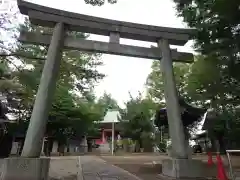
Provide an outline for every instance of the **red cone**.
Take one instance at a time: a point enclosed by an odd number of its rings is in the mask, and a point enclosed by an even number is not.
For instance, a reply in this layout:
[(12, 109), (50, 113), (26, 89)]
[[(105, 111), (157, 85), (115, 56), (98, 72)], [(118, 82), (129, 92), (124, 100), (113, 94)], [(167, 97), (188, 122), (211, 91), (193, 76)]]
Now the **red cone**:
[(227, 178), (223, 163), (220, 155), (218, 153), (217, 156), (217, 179), (220, 180), (228, 180), (228, 178)]
[(206, 153), (208, 154), (208, 163), (206, 163), (210, 166), (214, 164), (213, 161), (212, 157), (212, 153), (210, 152)]

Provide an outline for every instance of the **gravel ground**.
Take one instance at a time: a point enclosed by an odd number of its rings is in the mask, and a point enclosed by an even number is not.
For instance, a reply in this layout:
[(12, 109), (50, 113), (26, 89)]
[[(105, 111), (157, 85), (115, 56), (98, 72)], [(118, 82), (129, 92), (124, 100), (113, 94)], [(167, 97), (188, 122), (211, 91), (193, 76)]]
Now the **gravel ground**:
[(112, 165), (103, 160), (98, 157), (94, 156), (82, 156), (81, 158), (81, 162), (83, 178), (85, 180), (142, 180), (137, 177), (126, 171), (118, 167)]
[[(126, 170), (135, 175), (143, 179), (144, 180), (149, 180), (149, 179), (153, 180), (157, 180), (162, 179), (159, 175), (161, 172), (161, 166), (155, 167), (152, 162), (155, 161), (159, 163), (164, 159), (169, 158), (165, 155), (154, 156), (148, 155), (140, 155), (138, 156), (102, 156), (102, 159), (114, 165)], [(206, 165), (206, 172), (205, 176), (211, 178), (216, 178), (217, 172), (216, 161), (216, 157), (213, 157), (214, 164), (212, 167), (208, 167), (207, 164), (208, 157), (205, 155), (194, 155), (193, 158), (196, 159), (202, 160)], [(232, 158), (232, 162), (234, 170), (238, 172), (239, 170), (240, 172), (240, 157), (238, 156), (233, 156)], [(228, 171), (228, 162), (226, 157), (222, 156), (223, 161), (225, 165), (225, 170)]]
[[(108, 163), (114, 165), (123, 169), (139, 177), (144, 180), (157, 180), (161, 179), (158, 174), (161, 172), (161, 166), (155, 167), (152, 162), (155, 161), (159, 163), (168, 156), (164, 155), (127, 155), (125, 156), (102, 156), (101, 158)], [(50, 167), (49, 172), (49, 179), (52, 180), (77, 180), (77, 176), (79, 172), (79, 162), (77, 156), (64, 156), (62, 157), (51, 157)], [(210, 168), (207, 168), (208, 172), (206, 172), (207, 176), (212, 177), (216, 177), (217, 172), (216, 169), (216, 158), (213, 156), (214, 166)], [(240, 172), (240, 156), (232, 156), (232, 162), (234, 170)], [(192, 157), (195, 159), (203, 160), (206, 164), (208, 157), (205, 155), (200, 155)], [(226, 156), (222, 156), (223, 162), (224, 162), (226, 171), (228, 170), (228, 164)], [(94, 169), (93, 167), (89, 169)], [(0, 163), (1, 165), (1, 160)]]
[[(50, 180), (84, 180), (142, 180), (137, 177), (126, 171), (103, 160), (98, 157), (94, 156), (82, 156), (80, 157), (71, 157), (73, 158), (65, 157), (55, 157), (51, 159), (49, 173)], [(80, 175), (82, 176), (78, 176), (78, 173), (82, 174)], [(80, 167), (79, 165), (80, 162)]]

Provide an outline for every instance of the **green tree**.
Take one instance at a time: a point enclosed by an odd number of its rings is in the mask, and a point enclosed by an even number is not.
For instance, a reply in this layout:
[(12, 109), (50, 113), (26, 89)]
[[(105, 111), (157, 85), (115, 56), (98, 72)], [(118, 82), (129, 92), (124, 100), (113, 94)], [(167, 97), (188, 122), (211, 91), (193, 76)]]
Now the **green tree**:
[[(238, 19), (239, 11), (237, 7), (239, 7), (240, 3), (239, 1), (233, 0), (229, 5), (229, 1), (224, 0), (218, 1), (207, 0), (203, 1), (179, 0), (181, 1), (176, 1), (178, 13), (190, 27), (197, 29), (194, 37), (195, 41), (195, 48), (203, 54), (193, 66), (191, 82), (195, 81), (194, 86), (202, 91), (200, 92), (206, 91), (202, 94), (208, 94), (207, 98), (211, 100), (211, 106), (215, 107), (218, 106), (234, 105), (239, 104), (239, 84), (240, 76), (238, 72), (239, 66), (239, 46), (240, 48), (239, 39), (240, 35), (239, 28), (240, 20)], [(193, 80), (194, 78), (198, 79)]]
[[(66, 87), (72, 94), (83, 93), (93, 87), (94, 83), (105, 76), (96, 71), (96, 67), (103, 63), (99, 60), (99, 54), (84, 53), (74, 50), (64, 50), (62, 57), (59, 77), (57, 83), (57, 89), (61, 89), (62, 87)], [(20, 62), (21, 60), (22, 66), (21, 70), (16, 72), (18, 79), (25, 91), (28, 92), (29, 97), (33, 97), (36, 93), (40, 80), (41, 74), (46, 56), (47, 52), (47, 47), (39, 45), (31, 45), (23, 43), (18, 45), (17, 54), (23, 54), (29, 57), (35, 57), (33, 58), (27, 58), (21, 57)], [(51, 29), (32, 26), (31, 27), (27, 22), (23, 28), (29, 31), (35, 32), (39, 31), (48, 32), (52, 31)], [(87, 37), (81, 33), (75, 33), (70, 32), (69, 34), (76, 37), (81, 38)]]
[(93, 133), (95, 127), (93, 122), (99, 121), (102, 116), (101, 111), (98, 111), (97, 104), (93, 104), (87, 101), (83, 101), (79, 103), (78, 98), (73, 95), (69, 92), (68, 88), (62, 87), (57, 89), (56, 95), (52, 106), (52, 110), (50, 112), (48, 129), (47, 134), (56, 137), (60, 141), (66, 142), (67, 139), (76, 138), (81, 139), (82, 136), (87, 135), (92, 135), (88, 133)]
[[(100, 120), (102, 115), (100, 110), (100, 106), (95, 104), (95, 97), (90, 98), (91, 90), (98, 81), (104, 77), (104, 75), (100, 73), (95, 68), (103, 63), (99, 60), (100, 54), (88, 53), (84, 53), (72, 50), (64, 50), (61, 62), (60, 73), (52, 106), (49, 117), (49, 121), (46, 134), (53, 135), (64, 141), (72, 137), (80, 137), (83, 135), (87, 135), (90, 130), (93, 131), (94, 121)], [(47, 47), (39, 45), (34, 45), (23, 43), (19, 43), (16, 49), (11, 52), (16, 56), (15, 61), (19, 61), (19, 65), (9, 68), (10, 80), (1, 81), (0, 89), (8, 98), (11, 94), (11, 99), (7, 98), (9, 104), (14, 104), (11, 100), (17, 102), (15, 107), (16, 111), (12, 113), (16, 116), (19, 112), (19, 120), (23, 121), (27, 123), (30, 117), (33, 106), (34, 99), (36, 94), (47, 52)], [(51, 32), (53, 29), (35, 26), (31, 26), (27, 21), (21, 28), (33, 32)], [(87, 38), (83, 33), (69, 32), (70, 35), (80, 38)], [(4, 62), (12, 57), (3, 55), (1, 58)], [(9, 82), (12, 82), (12, 78), (14, 81), (10, 87)], [(3, 62), (1, 68), (4, 69)], [(2, 77), (5, 77), (4, 73), (2, 73)], [(79, 101), (84, 99), (84, 102)], [(9, 60), (8, 63), (6, 67), (9, 65)]]
[[(209, 98), (205, 96), (205, 100), (203, 97), (199, 98), (205, 93), (201, 86), (203, 82), (199, 79), (204, 79), (205, 78), (210, 81), (206, 82), (207, 85), (212, 79), (206, 77), (210, 74), (214, 75), (214, 71), (210, 71), (211, 67), (209, 66), (205, 70), (209, 71), (208, 75), (205, 71), (196, 68), (200, 65), (201, 60), (200, 59), (204, 56), (195, 57), (195, 62), (191, 64), (175, 63), (173, 65), (174, 74), (176, 83), (176, 87), (179, 95), (179, 101), (183, 101), (195, 106), (203, 107), (207, 107)], [(158, 110), (161, 108), (166, 107), (165, 102), (164, 90), (164, 86), (160, 66), (160, 61), (154, 61), (152, 65), (152, 70), (147, 79), (146, 86), (147, 84), (147, 91), (149, 95), (158, 105)], [(188, 131), (195, 132), (195, 131), (199, 124), (199, 121), (196, 122), (187, 126)], [(157, 124), (158, 128), (162, 125), (157, 123)], [(164, 131), (169, 131), (166, 127)], [(197, 73), (202, 73), (198, 75)]]
[[(149, 96), (159, 103), (163, 103), (165, 101), (164, 92), (164, 87), (161, 70), (160, 69), (160, 61), (153, 61), (151, 69), (153, 69), (152, 70), (148, 76), (146, 82), (147, 89)], [(174, 73), (176, 82), (177, 90), (178, 90), (180, 95), (187, 98), (186, 92), (185, 90), (187, 83), (187, 79), (189, 72), (190, 68), (190, 64), (174, 63)]]
[[(182, 0), (178, 1), (176, 0), (177, 9), (179, 14), (187, 24), (189, 27), (197, 29), (193, 37), (195, 40), (195, 48), (204, 55), (193, 65), (190, 80), (192, 82), (188, 89), (192, 91), (196, 90), (195, 98), (200, 101), (204, 101), (208, 100), (210, 106), (218, 115), (214, 128), (211, 129), (217, 132), (221, 131), (223, 135), (229, 139), (233, 138), (232, 132), (239, 132), (239, 122), (238, 109), (240, 101), (239, 100), (239, 90), (240, 76), (238, 72), (239, 66), (239, 54), (240, 46), (239, 42), (240, 34), (239, 27), (240, 21), (237, 17), (240, 15), (239, 8), (240, 2), (236, 0), (230, 2), (226, 0), (217, 1), (207, 0), (202, 1), (190, 0)], [(231, 127), (231, 131), (229, 131), (229, 127)]]
[(102, 108), (104, 115), (105, 115), (108, 109), (112, 109), (119, 110), (120, 108), (117, 102), (114, 98), (112, 98), (111, 94), (109, 94), (105, 92), (104, 93), (98, 100), (98, 103)]
[(126, 104), (126, 108), (121, 111), (121, 116), (122, 120), (121, 121), (122, 131), (122, 135), (125, 137), (131, 138), (132, 140), (137, 141), (140, 145), (140, 147), (142, 147), (144, 138), (151, 136), (151, 134), (153, 130), (153, 121), (151, 121), (151, 119), (155, 111), (156, 107), (155, 103), (150, 99), (144, 99), (140, 93), (139, 96), (135, 98), (134, 99), (131, 95), (129, 100)]

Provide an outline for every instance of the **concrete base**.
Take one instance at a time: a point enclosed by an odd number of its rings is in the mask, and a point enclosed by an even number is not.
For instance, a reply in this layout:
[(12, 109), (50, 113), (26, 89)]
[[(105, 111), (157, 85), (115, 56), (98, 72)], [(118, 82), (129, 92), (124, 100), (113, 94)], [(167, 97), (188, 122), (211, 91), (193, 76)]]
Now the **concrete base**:
[(160, 161), (154, 161), (152, 162), (154, 167), (156, 168), (159, 173), (162, 173), (162, 162)]
[(203, 162), (199, 160), (187, 159), (166, 159), (162, 161), (162, 175), (167, 176), (171, 178), (175, 178), (179, 179), (186, 178), (202, 178), (204, 175), (204, 164)]
[(3, 159), (1, 171), (1, 180), (47, 180), (48, 178), (49, 166), (50, 162), (50, 158), (29, 158), (19, 157), (17, 158), (9, 158)]
[[(171, 147), (167, 149), (167, 153), (169, 157), (173, 157), (171, 158), (177, 157), (175, 152), (173, 151)], [(186, 148), (188, 151), (188, 158), (191, 159), (192, 158), (193, 150), (191, 146), (187, 146)]]

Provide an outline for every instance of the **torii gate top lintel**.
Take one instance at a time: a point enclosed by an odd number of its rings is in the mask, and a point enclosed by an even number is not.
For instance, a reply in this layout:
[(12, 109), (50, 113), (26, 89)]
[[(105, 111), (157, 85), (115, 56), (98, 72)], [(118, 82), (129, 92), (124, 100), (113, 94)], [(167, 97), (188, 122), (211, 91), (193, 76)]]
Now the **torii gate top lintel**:
[(176, 45), (184, 45), (189, 39), (190, 34), (194, 33), (194, 29), (186, 29), (176, 28), (162, 27), (126, 22), (113, 20), (91, 16), (79, 14), (52, 8), (28, 2), (22, 0), (18, 0), (18, 6), (22, 14), (28, 15), (30, 19), (31, 23), (43, 26), (54, 27), (56, 23), (61, 22), (68, 24), (69, 31), (70, 30), (78, 31), (82, 32), (95, 34), (109, 36), (111, 32), (115, 32), (119, 33), (121, 38), (124, 38), (138, 40), (153, 42), (157, 42), (158, 40), (163, 38), (168, 40), (169, 44)]

